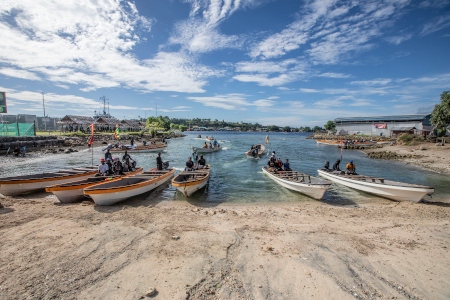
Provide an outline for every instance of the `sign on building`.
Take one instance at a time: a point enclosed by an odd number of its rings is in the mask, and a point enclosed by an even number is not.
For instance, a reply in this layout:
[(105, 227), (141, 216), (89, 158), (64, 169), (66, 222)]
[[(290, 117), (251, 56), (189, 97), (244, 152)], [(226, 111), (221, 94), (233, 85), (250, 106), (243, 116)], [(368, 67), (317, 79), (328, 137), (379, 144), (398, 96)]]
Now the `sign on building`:
[(385, 123), (375, 123), (374, 126), (375, 128), (380, 129), (385, 129), (387, 128), (387, 124)]
[(6, 97), (6, 93), (4, 92), (0, 92), (0, 113), (7, 113)]

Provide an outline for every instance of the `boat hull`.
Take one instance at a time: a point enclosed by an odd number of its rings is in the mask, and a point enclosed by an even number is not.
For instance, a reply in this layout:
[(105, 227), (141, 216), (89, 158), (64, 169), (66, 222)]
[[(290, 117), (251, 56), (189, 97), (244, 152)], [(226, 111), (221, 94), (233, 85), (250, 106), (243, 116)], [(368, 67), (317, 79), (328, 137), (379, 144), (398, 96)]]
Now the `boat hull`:
[[(332, 181), (345, 186), (358, 190), (393, 200), (398, 201), (406, 201), (419, 202), (425, 195), (434, 193), (434, 188), (423, 186), (418, 186), (411, 185), (407, 186), (395, 185), (386, 184), (392, 181), (385, 181), (385, 183), (381, 183), (371, 182), (351, 179), (350, 177), (342, 177), (326, 171), (318, 170), (319, 175)], [(391, 182), (397, 184), (402, 184), (398, 182)]]
[(268, 176), (277, 183), (282, 186), (286, 188), (303, 194), (317, 200), (320, 200), (331, 185), (332, 184), (328, 182), (324, 182), (323, 184), (317, 184), (311, 183), (306, 181), (306, 176), (305, 179), (305, 183), (294, 182), (280, 178), (271, 173), (264, 167), (262, 169), (264, 174)]
[(196, 148), (196, 152), (199, 153), (211, 153), (220, 151), (223, 149), (220, 147), (218, 148)]
[(19, 180), (0, 180), (0, 194), (7, 196), (14, 196), (26, 193), (35, 191), (44, 190), (47, 186), (67, 183), (73, 181), (86, 179), (96, 174), (98, 170), (92, 169), (93, 170), (81, 173), (73, 174), (69, 174), (65, 176), (53, 177), (45, 177), (33, 179), (34, 178)]
[[(185, 197), (189, 197), (196, 192), (201, 189), (205, 187), (209, 180), (209, 170), (208, 168), (208, 173), (202, 178), (198, 180), (192, 181), (180, 181), (179, 183), (175, 177), (172, 181), (172, 186), (176, 187), (177, 190), (182, 193)], [(191, 173), (194, 175), (195, 171)], [(176, 176), (180, 176), (182, 175), (180, 175)]]
[[(134, 184), (127, 185), (111, 188), (106, 187), (102, 189), (102, 185), (107, 185), (105, 183), (97, 184), (84, 190), (84, 194), (91, 197), (97, 205), (111, 205), (122, 201), (132, 197), (146, 193), (160, 186), (170, 180), (173, 176), (175, 172), (175, 169), (173, 169), (158, 177)], [(148, 177), (144, 174), (140, 175), (127, 176), (118, 180), (125, 180), (128, 178), (143, 178)]]
[(246, 154), (248, 157), (255, 158), (260, 158), (263, 154), (265, 152), (265, 148), (267, 148), (262, 144), (257, 144), (259, 145), (255, 145), (259, 147), (258, 152), (255, 156), (252, 155), (251, 150), (247, 151)]
[[(99, 180), (97, 181), (86, 182), (86, 180), (79, 180), (75, 182), (70, 182), (66, 184), (63, 184), (46, 187), (46, 192), (52, 192), (58, 199), (62, 203), (71, 203), (87, 197), (84, 193), (84, 189), (99, 183), (103, 183), (108, 180), (108, 182), (114, 181), (119, 179), (125, 176), (129, 176), (137, 174), (142, 172), (143, 168), (139, 168), (134, 171), (128, 173), (122, 176), (108, 177), (94, 177)], [(109, 181), (108, 178), (112, 178)]]

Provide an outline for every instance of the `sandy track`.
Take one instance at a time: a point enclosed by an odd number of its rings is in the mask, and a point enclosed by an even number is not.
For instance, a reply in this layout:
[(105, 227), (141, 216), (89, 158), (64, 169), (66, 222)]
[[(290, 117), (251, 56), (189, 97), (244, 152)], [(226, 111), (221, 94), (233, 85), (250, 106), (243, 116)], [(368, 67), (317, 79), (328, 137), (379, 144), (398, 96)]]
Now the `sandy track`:
[(399, 203), (383, 200), (359, 203), (355, 205), (332, 205), (315, 201), (304, 201), (292, 204), (225, 205), (203, 207), (188, 202), (158, 201), (154, 193), (144, 199), (135, 199), (116, 206), (102, 207), (80, 204), (54, 205), (55, 198), (43, 193), (13, 199), (9, 197), (0, 200), (7, 207), (0, 210), (0, 299), (139, 299), (151, 287), (157, 287), (157, 299), (347, 299), (351, 298), (450, 299), (450, 254), (450, 201), (443, 203)]

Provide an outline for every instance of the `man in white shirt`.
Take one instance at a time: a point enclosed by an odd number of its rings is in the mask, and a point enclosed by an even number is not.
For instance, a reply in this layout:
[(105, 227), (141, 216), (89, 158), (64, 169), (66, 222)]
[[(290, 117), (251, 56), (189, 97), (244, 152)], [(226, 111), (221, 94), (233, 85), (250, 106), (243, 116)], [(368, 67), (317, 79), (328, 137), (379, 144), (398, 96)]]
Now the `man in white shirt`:
[(98, 175), (104, 176), (105, 174), (106, 176), (109, 170), (109, 166), (105, 163), (105, 159), (102, 158), (100, 161), (101, 163), (98, 167)]

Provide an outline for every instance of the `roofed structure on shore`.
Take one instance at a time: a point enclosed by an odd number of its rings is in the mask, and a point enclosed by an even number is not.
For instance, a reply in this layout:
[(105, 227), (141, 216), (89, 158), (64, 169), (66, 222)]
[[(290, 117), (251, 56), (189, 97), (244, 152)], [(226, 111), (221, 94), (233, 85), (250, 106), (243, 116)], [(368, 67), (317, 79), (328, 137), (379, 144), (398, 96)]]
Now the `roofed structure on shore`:
[(145, 122), (142, 122), (134, 120), (122, 120), (119, 125), (121, 128), (125, 128), (128, 131), (140, 131), (144, 129), (145, 127)]
[(334, 121), (336, 125), (336, 129), (338, 133), (349, 134), (361, 134), (377, 136), (391, 136), (406, 132), (421, 135), (427, 135), (432, 129), (430, 121), (430, 114), (419, 114), (415, 115), (401, 115), (383, 116), (361, 117), (352, 117), (336, 118)]

